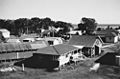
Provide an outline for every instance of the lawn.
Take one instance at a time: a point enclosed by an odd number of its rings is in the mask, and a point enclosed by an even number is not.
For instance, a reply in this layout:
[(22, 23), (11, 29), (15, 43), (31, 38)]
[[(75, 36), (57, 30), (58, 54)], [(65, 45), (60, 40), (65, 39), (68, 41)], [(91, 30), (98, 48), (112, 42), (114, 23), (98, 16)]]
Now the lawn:
[(78, 65), (74, 66), (73, 65), (74, 69), (69, 69), (69, 66), (65, 67), (68, 69), (66, 70), (67, 69), (63, 69), (60, 71), (47, 71), (44, 69), (37, 68), (39, 69), (31, 68), (29, 68), (25, 67), (25, 71), (21, 71), (21, 69), (20, 71), (21, 67), (16, 66), (18, 70), (19, 67), (19, 70), (17, 71), (12, 72), (0, 73), (0, 79), (118, 79), (120, 78), (119, 73), (120, 75), (120, 68), (112, 66), (102, 65), (101, 66), (99, 70), (98, 71), (98, 72), (91, 71), (90, 73), (89, 69), (90, 67), (92, 62), (93, 61), (90, 60), (86, 61), (82, 63), (78, 63)]

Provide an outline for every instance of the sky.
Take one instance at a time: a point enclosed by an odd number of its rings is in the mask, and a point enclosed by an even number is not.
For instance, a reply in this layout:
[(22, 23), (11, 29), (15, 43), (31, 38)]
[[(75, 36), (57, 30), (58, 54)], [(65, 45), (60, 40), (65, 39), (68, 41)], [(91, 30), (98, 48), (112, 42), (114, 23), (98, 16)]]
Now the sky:
[(84, 17), (90, 18), (94, 18), (98, 24), (120, 24), (120, 0), (0, 0), (0, 18), (3, 19), (12, 19), (25, 18), (29, 18), (36, 17), (43, 18), (48, 17), (55, 21), (63, 21), (71, 23), (76, 24), (80, 23), (81, 18)]

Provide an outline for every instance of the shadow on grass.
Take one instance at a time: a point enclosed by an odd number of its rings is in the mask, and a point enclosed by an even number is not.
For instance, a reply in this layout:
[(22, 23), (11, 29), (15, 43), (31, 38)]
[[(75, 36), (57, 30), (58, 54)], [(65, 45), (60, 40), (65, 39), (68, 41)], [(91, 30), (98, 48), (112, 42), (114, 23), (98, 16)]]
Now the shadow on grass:
[(26, 59), (15, 63), (14, 65), (19, 66), (23, 67), (22, 66), (23, 63), (24, 65), (24, 67), (32, 68), (39, 69), (44, 69), (50, 72), (51, 72), (55, 71), (53, 69), (58, 66), (58, 62), (56, 61), (46, 60), (48, 59), (45, 60), (41, 58), (34, 56), (31, 57)]

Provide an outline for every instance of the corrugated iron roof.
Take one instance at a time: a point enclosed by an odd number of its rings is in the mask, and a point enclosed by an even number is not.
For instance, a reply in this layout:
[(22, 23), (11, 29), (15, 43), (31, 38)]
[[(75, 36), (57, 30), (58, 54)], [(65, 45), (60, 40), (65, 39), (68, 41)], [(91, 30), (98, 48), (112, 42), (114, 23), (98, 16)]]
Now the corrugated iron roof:
[(20, 51), (30, 50), (34, 49), (38, 49), (49, 46), (47, 42), (43, 40), (39, 40), (41, 41), (38, 41), (30, 43), (0, 43), (0, 52), (7, 52)]
[(87, 47), (93, 47), (93, 45), (98, 37), (96, 36), (82, 35), (72, 35), (72, 38), (69, 40), (68, 45), (77, 45)]
[(1, 43), (0, 46), (0, 51), (2, 52), (6, 52), (19, 51), (25, 50), (32, 49), (31, 45), (27, 43)]
[(45, 54), (56, 55), (60, 55), (68, 52), (71, 51), (78, 49), (78, 48), (73, 46), (62, 44), (58, 44), (60, 45), (50, 46), (46, 47), (38, 50), (36, 53)]

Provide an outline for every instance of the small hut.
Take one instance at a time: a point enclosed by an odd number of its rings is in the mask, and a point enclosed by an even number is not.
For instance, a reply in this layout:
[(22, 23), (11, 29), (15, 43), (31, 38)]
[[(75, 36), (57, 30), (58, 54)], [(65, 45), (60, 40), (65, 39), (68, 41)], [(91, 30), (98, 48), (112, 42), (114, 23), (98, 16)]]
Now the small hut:
[(116, 66), (120, 66), (120, 54), (116, 52), (109, 52), (105, 54), (101, 57), (95, 61), (95, 62), (105, 65), (109, 65)]
[(108, 29), (106, 30), (96, 31), (95, 34), (100, 36), (104, 43), (114, 43), (118, 42), (120, 35), (118, 31), (113, 29)]
[(43, 39), (49, 43), (49, 45), (54, 45), (63, 44), (63, 42), (62, 38), (58, 37), (46, 37)]

